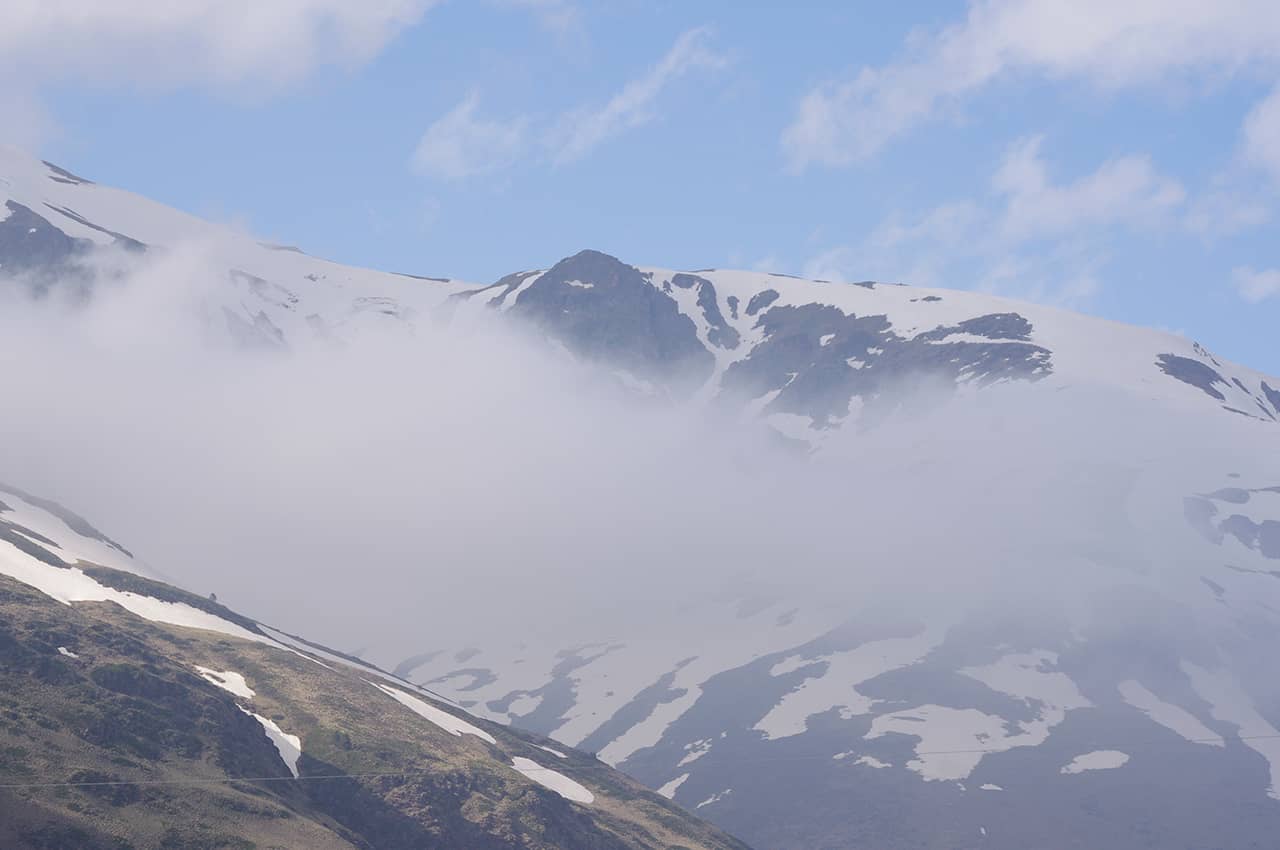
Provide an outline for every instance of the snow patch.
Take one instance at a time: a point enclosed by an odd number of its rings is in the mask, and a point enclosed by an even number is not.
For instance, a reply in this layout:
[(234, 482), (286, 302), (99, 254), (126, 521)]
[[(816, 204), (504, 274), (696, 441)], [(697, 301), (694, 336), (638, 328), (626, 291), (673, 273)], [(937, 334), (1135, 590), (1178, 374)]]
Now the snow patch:
[(733, 792), (731, 788), (716, 793), (695, 805), (695, 809), (699, 809), (705, 806), (715, 804)]
[(60, 602), (68, 605), (74, 602), (114, 602), (134, 614), (150, 621), (191, 628), (217, 632), (245, 640), (276, 645), (273, 641), (222, 618), (183, 603), (169, 602), (130, 592), (120, 591), (101, 584), (76, 567), (65, 568), (51, 566), (18, 549), (4, 540), (0, 546), (0, 573), (33, 587)]
[(669, 799), (673, 799), (675, 794), (678, 789), (689, 777), (690, 773), (684, 773), (668, 782), (657, 789), (657, 793)]
[(1210, 729), (1191, 713), (1179, 707), (1163, 701), (1135, 680), (1128, 680), (1119, 684), (1118, 689), (1126, 702), (1144, 712), (1151, 720), (1167, 728), (1189, 741), (1211, 746), (1224, 747), (1225, 743), (1222, 737)]
[(533, 712), (542, 702), (544, 698), (542, 694), (534, 695), (525, 694), (512, 701), (508, 707), (508, 713), (513, 717), (521, 717)]
[(217, 671), (196, 664), (195, 669), (202, 678), (220, 688), (245, 699), (251, 699), (255, 698), (255, 693), (248, 685), (243, 675), (233, 671)]
[[(873, 701), (859, 693), (854, 686), (888, 671), (914, 664), (923, 658), (939, 641), (940, 633), (927, 631), (909, 638), (898, 638), (867, 642), (853, 649), (813, 659), (810, 663), (826, 662), (822, 673), (809, 678), (779, 701), (753, 728), (764, 733), (767, 740), (775, 740), (806, 732), (809, 718), (838, 707), (842, 717), (847, 718), (870, 713)], [(786, 669), (789, 658), (774, 667), (771, 674), (780, 667)]]
[(686, 753), (677, 764), (677, 767), (682, 767), (697, 760), (710, 751), (713, 741), (712, 739), (701, 739), (685, 746)]
[(1237, 726), (1242, 742), (1265, 758), (1270, 766), (1271, 783), (1267, 790), (1268, 795), (1275, 799), (1280, 799), (1280, 733), (1258, 712), (1251, 699), (1234, 678), (1225, 670), (1212, 671), (1184, 661), (1182, 667), (1189, 677), (1196, 692), (1210, 704), (1212, 716), (1216, 719)]
[(995, 791), (1002, 791), (1005, 790), (1001, 786), (994, 784), (988, 783), (980, 786), (980, 790)]
[(28, 502), (16, 494), (5, 491), (1, 501), (11, 509), (5, 513), (5, 519), (58, 544), (53, 546), (24, 534), (29, 540), (54, 554), (63, 561), (72, 564), (81, 561), (111, 567), (138, 574), (145, 574), (136, 562), (121, 551), (100, 540), (83, 536), (70, 527), (65, 520), (46, 510)]
[(1076, 756), (1071, 762), (1061, 768), (1060, 773), (1065, 774), (1078, 774), (1086, 771), (1097, 770), (1116, 769), (1127, 763), (1130, 757), (1125, 753), (1113, 750), (1100, 750)]
[(490, 744), (497, 744), (496, 740), (488, 733), (468, 722), (452, 715), (398, 689), (374, 682), (366, 682), (391, 697), (418, 715), (455, 736), (466, 734), (473, 735)]
[(594, 794), (581, 784), (558, 772), (544, 767), (529, 759), (515, 756), (512, 760), (512, 767), (523, 775), (573, 802), (588, 804), (594, 802)]
[(1047, 740), (1051, 728), (1063, 719), (1061, 710), (1050, 710), (1038, 719), (1018, 724), (1018, 731), (1010, 735), (1010, 723), (1001, 717), (987, 714), (975, 709), (960, 709), (928, 703), (915, 708), (875, 717), (866, 738), (874, 739), (890, 733), (918, 738), (916, 757), (905, 765), (929, 781), (944, 780), (958, 781), (967, 778), (985, 755), (1018, 747), (1036, 746)]
[(79, 655), (71, 651), (64, 646), (60, 646), (56, 649), (60, 654), (66, 657), (74, 659), (78, 659)]
[(792, 655), (775, 664), (769, 671), (771, 676), (777, 677), (794, 671), (814, 663), (819, 663), (820, 659), (808, 658), (801, 655)]
[(538, 745), (538, 748), (543, 750), (561, 759), (566, 759), (567, 755), (555, 749), (542, 745)]
[(297, 764), (301, 754), (301, 742), (298, 736), (285, 733), (273, 720), (238, 706), (242, 712), (253, 717), (259, 721), (268, 737), (273, 743), (283, 762), (296, 779), (299, 775)]
[(990, 666), (962, 668), (959, 673), (978, 680), (992, 689), (1029, 702), (1039, 702), (1051, 711), (1063, 711), (1087, 707), (1092, 705), (1080, 692), (1074, 682), (1064, 673), (1045, 670), (1046, 665), (1057, 663), (1057, 653), (1039, 651), (1035, 652), (1005, 655)]

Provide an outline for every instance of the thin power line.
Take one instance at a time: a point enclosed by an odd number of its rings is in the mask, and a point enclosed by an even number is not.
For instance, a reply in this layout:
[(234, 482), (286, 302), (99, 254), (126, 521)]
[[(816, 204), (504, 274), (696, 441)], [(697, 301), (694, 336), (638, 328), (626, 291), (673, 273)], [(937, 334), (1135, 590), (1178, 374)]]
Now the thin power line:
[[(112, 780), (69, 782), (0, 783), (0, 789), (10, 790), (121, 786), (194, 786), (228, 784), (240, 782), (287, 782), (348, 780), (398, 777), (403, 778), (435, 775), (433, 771), (395, 771), (301, 776), (297, 777), (287, 776), (200, 778), (153, 780)], [(799, 754), (788, 756), (778, 756), (734, 762), (730, 766), (759, 764), (808, 759), (834, 759), (832, 755)], [(1007, 752), (1018, 747), (1002, 748), (982, 748), (918, 751), (914, 752), (915, 756), (993, 753)], [(571, 772), (598, 771), (616, 772), (616, 769), (604, 764), (573, 767)], [(1244, 736), (1236, 736), (1230, 739), (1239, 741), (1280, 739), (1280, 733)], [(539, 766), (519, 769), (520, 773), (543, 772), (561, 773), (553, 768)], [(1183, 740), (1192, 743), (1216, 744), (1228, 740), (1222, 737)]]

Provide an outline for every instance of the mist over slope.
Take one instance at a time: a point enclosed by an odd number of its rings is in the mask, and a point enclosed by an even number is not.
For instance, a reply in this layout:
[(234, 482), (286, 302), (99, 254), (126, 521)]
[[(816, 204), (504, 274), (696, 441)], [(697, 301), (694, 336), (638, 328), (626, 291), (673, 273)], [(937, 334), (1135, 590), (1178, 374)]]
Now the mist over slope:
[(463, 847), (490, 850), (665, 850), (673, 846), (746, 850), (743, 846), (581, 752), (475, 719), (448, 702), (375, 667), (256, 622), (216, 602), (143, 575), (127, 549), (60, 505), (0, 483), (0, 701), (5, 705), (0, 737), (0, 844), (12, 850), (57, 847), (108, 850), (130, 847), (223, 847), (394, 848)]
[[(979, 294), (875, 284), (839, 285), (757, 273), (644, 269), (592, 251), (485, 286), (354, 271), (169, 214), (145, 201), (26, 164), (0, 226), (8, 271), (0, 329), (7, 370), (0, 461), (16, 481), (80, 505), (179, 581), (259, 617), (369, 657), (484, 714), (589, 750), (760, 846), (841, 846), (859, 835), (879, 846), (1026, 846), (1053, 821), (1086, 846), (1199, 846), (1221, 834), (1244, 846), (1280, 826), (1280, 695), (1265, 674), (1280, 615), (1279, 383), (1173, 335)], [(26, 236), (56, 243), (62, 227), (95, 244), (37, 253)], [(912, 827), (903, 810), (932, 813)]]

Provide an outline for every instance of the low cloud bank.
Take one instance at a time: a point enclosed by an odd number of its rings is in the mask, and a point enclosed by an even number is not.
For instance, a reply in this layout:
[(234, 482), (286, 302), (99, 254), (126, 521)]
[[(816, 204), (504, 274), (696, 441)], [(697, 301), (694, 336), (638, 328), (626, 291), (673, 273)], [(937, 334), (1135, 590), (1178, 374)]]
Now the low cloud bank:
[(0, 286), (0, 347), (5, 415), (0, 418), (0, 476), (80, 510), (172, 580), (269, 622), (352, 650), (374, 643), (422, 649), (463, 644), (492, 633), (601, 637), (627, 624), (657, 628), (689, 603), (713, 597), (787, 596), (850, 609), (899, 607), (914, 615), (959, 604), (1025, 606), (1078, 591), (1102, 573), (1109, 582), (1178, 568), (1182, 496), (1231, 472), (1257, 472), (1258, 459), (1201, 425), (1163, 417), (1148, 400), (1081, 387), (1055, 393), (1025, 383), (958, 393), (922, 381), (903, 390), (902, 412), (871, 430), (844, 429), (808, 459), (778, 450), (762, 429), (697, 408), (635, 399), (608, 377), (498, 319), (451, 326), (421, 321), (412, 332), (364, 333), (344, 342), (298, 340), (286, 351), (243, 350), (230, 340), (220, 313), (225, 281), (209, 270), (208, 251), (194, 244), (121, 267), (86, 300), (58, 290), (34, 300), (17, 281)]

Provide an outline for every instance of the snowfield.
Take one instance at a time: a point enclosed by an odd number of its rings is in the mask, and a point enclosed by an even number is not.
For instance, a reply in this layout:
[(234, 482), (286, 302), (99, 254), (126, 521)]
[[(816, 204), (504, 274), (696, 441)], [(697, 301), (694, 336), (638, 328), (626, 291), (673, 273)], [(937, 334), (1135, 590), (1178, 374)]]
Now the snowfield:
[(551, 790), (568, 800), (583, 804), (592, 804), (596, 797), (589, 789), (561, 773), (545, 767), (527, 758), (514, 757), (512, 761), (513, 768), (530, 779)]
[(217, 671), (198, 665), (194, 668), (205, 680), (237, 696), (247, 699), (254, 699), (255, 693), (248, 685), (243, 675), (232, 671)]
[(1122, 752), (1111, 750), (1102, 750), (1088, 753), (1077, 756), (1069, 763), (1062, 768), (1060, 772), (1064, 774), (1078, 774), (1086, 771), (1115, 769), (1123, 766), (1128, 762), (1130, 757)]
[(272, 742), (284, 763), (292, 775), (297, 779), (300, 775), (297, 767), (298, 761), (302, 753), (301, 741), (298, 736), (286, 733), (272, 720), (249, 710), (241, 706), (239, 710), (255, 718), (262, 726), (267, 736)]
[(488, 733), (468, 722), (433, 706), (422, 700), (397, 689), (379, 683), (371, 682), (369, 684), (436, 726), (454, 736), (472, 735), (490, 744), (496, 744), (496, 740)]

